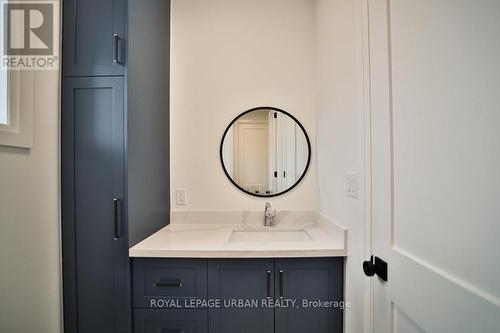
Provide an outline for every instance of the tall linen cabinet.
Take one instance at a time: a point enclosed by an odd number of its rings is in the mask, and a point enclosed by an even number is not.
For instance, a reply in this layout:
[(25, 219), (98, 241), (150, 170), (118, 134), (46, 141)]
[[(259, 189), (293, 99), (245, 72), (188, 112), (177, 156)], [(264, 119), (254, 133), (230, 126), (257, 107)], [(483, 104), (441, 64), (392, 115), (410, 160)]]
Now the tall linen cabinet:
[(132, 323), (130, 286), (131, 278), (128, 248), (169, 223), (169, 72), (170, 0), (64, 0), (63, 5), (63, 58), (61, 123), (62, 139), (61, 153), (63, 273), (64, 330), (68, 333), (116, 333), (131, 332)]

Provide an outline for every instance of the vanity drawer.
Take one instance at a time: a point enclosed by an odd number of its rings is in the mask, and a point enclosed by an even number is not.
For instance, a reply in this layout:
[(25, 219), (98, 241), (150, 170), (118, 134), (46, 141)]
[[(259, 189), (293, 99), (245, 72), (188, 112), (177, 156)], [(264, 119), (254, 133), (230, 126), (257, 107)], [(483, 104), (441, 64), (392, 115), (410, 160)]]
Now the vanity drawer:
[(136, 309), (134, 312), (134, 333), (208, 333), (207, 310), (164, 310), (142, 309)]
[[(157, 308), (159, 299), (170, 301), (175, 300), (175, 307), (184, 307), (184, 303), (186, 299), (206, 299), (207, 295), (207, 261), (202, 259), (189, 259), (135, 258), (133, 261), (133, 303), (135, 308)], [(165, 306), (165, 302), (161, 302), (161, 308), (172, 308), (172, 305)]]

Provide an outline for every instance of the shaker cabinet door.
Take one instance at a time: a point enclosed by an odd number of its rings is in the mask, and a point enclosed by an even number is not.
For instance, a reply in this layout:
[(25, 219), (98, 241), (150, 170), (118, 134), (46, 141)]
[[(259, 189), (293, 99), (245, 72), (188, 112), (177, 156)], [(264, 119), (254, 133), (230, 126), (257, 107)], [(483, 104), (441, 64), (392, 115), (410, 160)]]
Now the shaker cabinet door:
[(64, 36), (63, 51), (63, 76), (95, 76), (124, 75), (125, 33), (126, 0), (64, 0), (63, 31)]
[[(275, 321), (276, 333), (301, 333), (305, 332), (326, 333), (341, 333), (343, 329), (343, 310), (334, 307), (328, 308), (321, 305), (316, 301), (343, 301), (343, 258), (299, 258), (295, 259), (276, 259), (275, 268), (276, 299), (295, 300), (298, 307), (276, 307), (275, 312)], [(307, 306), (303, 303), (307, 301)]]
[[(209, 308), (209, 332), (214, 333), (274, 333), (274, 308), (260, 306), (265, 299), (272, 299), (274, 294), (274, 284), (273, 277), (274, 259), (245, 259), (239, 260), (225, 259), (221, 260), (208, 260), (208, 297), (214, 299), (221, 299), (221, 308)], [(230, 304), (239, 300), (248, 301), (255, 301), (259, 303), (257, 307), (247, 306), (252, 304)]]
[(92, 333), (122, 333), (128, 331), (127, 274), (128, 260), (123, 218), (125, 210), (124, 204), (124, 146), (123, 79), (119, 77), (87, 77), (85, 78), (66, 78), (63, 90), (62, 119), (63, 186), (62, 191), (64, 284), (65, 332)]

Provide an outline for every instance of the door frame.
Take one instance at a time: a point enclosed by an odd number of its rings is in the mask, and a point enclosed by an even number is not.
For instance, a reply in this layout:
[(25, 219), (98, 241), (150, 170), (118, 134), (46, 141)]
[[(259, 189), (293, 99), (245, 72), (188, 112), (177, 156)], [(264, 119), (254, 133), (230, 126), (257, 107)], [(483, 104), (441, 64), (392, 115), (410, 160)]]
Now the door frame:
[[(240, 161), (241, 157), (240, 152), (242, 135), (242, 130), (248, 129), (252, 129), (259, 130), (262, 126), (266, 125), (266, 134), (268, 134), (268, 122), (261, 120), (245, 120), (239, 120), (234, 124), (233, 131), (233, 137), (234, 135), (233, 144), (233, 172), (234, 178), (238, 184), (242, 184), (240, 170)], [(265, 186), (269, 185), (268, 184), (268, 174), (269, 173), (265, 172)], [(269, 165), (269, 157), (266, 153), (266, 165)], [(265, 141), (268, 142), (268, 140)]]
[[(362, 91), (363, 105), (363, 148), (364, 162), (363, 169), (365, 182), (363, 190), (364, 194), (364, 254), (366, 259), (370, 258), (373, 253), (372, 213), (372, 116), (371, 85), (370, 36), (370, 23), (369, 0), (360, 0), (361, 14), (362, 53), (363, 93)], [(373, 279), (367, 278), (365, 281), (364, 322), (364, 333), (373, 333), (373, 293), (374, 283)]]

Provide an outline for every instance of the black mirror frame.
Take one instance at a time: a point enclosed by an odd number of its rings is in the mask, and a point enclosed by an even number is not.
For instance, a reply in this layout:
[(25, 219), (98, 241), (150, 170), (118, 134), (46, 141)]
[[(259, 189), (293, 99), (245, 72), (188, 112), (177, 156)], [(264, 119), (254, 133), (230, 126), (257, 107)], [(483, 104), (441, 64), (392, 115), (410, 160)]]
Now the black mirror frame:
[[(303, 126), (294, 116), (287, 112), (281, 109), (274, 107), (264, 106), (256, 107), (243, 112), (234, 118), (226, 128), (223, 134), (220, 146), (220, 159), (223, 170), (228, 179), (232, 182), (231, 183), (244, 193), (250, 195), (261, 198), (267, 198), (274, 197), (285, 194), (295, 188), (303, 179), (307, 173), (310, 165), (311, 158), (312, 152), (310, 140), (308, 134)], [(262, 194), (252, 193), (245, 190), (235, 182), (232, 178), (228, 173), (225, 167), (223, 157), (223, 148), (224, 140), (229, 130), (232, 126), (238, 119), (246, 114), (255, 111), (262, 109), (266, 109), (271, 110), (282, 113), (288, 116), (292, 119), (298, 124), (305, 136), (308, 148), (308, 156), (307, 163), (305, 167), (304, 171), (298, 180), (294, 184), (294, 185), (283, 191), (275, 194)]]

